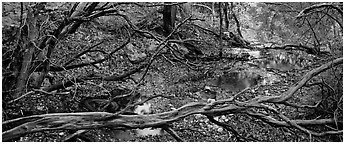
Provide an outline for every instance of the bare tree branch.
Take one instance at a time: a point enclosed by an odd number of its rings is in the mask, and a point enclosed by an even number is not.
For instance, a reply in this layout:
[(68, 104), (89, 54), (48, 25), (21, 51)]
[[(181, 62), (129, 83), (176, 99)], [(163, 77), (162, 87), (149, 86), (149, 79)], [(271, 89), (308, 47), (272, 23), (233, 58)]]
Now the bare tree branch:
[(337, 65), (342, 64), (343, 60), (342, 56), (341, 58), (338, 58), (319, 67), (307, 73), (302, 80), (301, 80), (292, 87), (286, 92), (280, 96), (276, 96), (270, 97), (272, 96), (266, 96), (258, 98), (255, 98), (251, 100), (248, 101), (250, 102), (254, 102), (258, 103), (267, 102), (277, 103), (285, 101), (293, 96), (294, 93), (299, 89), (306, 84), (306, 82), (310, 80), (313, 77), (324, 71), (333, 67)]
[[(269, 124), (276, 126), (288, 127), (290, 126), (287, 122), (283, 121), (280, 121), (276, 119), (271, 116), (266, 115), (261, 113), (246, 111), (246, 115), (247, 114), (256, 118), (260, 119)], [(330, 119), (321, 119), (303, 120), (291, 120), (292, 122), (302, 126), (311, 126), (315, 125), (330, 124), (334, 124), (337, 122), (332, 118), (328, 118)], [(343, 123), (342, 121), (338, 121), (338, 123)]]
[(207, 117), (210, 121), (211, 122), (216, 124), (220, 126), (233, 133), (236, 137), (238, 141), (246, 141), (246, 138), (244, 137), (240, 134), (229, 124), (223, 123), (216, 120), (211, 116), (207, 116)]
[(318, 9), (327, 8), (327, 7), (332, 8), (338, 11), (338, 12), (341, 16), (343, 15), (343, 11), (339, 8), (333, 4), (331, 3), (322, 3), (320, 4), (316, 4), (306, 8), (301, 11), (296, 17), (297, 18), (305, 17), (306, 16), (311, 13), (313, 13), (313, 11)]
[(163, 128), (163, 130), (164, 130), (177, 140), (179, 142), (184, 142), (185, 140), (178, 135), (173, 129), (167, 126), (165, 126), (161, 128)]
[(90, 51), (92, 51), (90, 50), (98, 46), (104, 42), (105, 41), (102, 41), (92, 46), (80, 53), (76, 55), (70, 60), (64, 64), (62, 65), (65, 67), (71, 63), (84, 54), (85, 54)]

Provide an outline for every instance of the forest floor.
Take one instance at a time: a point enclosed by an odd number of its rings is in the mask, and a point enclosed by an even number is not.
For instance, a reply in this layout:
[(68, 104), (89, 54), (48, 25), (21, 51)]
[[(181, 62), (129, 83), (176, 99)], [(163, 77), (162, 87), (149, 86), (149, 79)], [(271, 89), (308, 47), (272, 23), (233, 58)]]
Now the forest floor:
[[(185, 67), (181, 69), (181, 66), (164, 64), (156, 66), (154, 67), (160, 67), (160, 71), (154, 71), (151, 73), (165, 73), (162, 75), (155, 75), (153, 80), (151, 82), (162, 86), (157, 89), (153, 87), (148, 87), (147, 89), (160, 92), (165, 91), (176, 96), (177, 100), (171, 100), (163, 98), (159, 99), (154, 99), (152, 107), (155, 113), (157, 113), (171, 110), (173, 108), (177, 108), (194, 101), (199, 101), (203, 99), (195, 95), (195, 91), (202, 89), (212, 76), (208, 77), (199, 76), (205, 74), (207, 70), (213, 70), (215, 74), (229, 66), (230, 61), (216, 61), (218, 62), (208, 63), (209, 67), (199, 71), (192, 71)], [(241, 141), (265, 141), (278, 142), (315, 141), (331, 141), (332, 137), (310, 137), (309, 135), (295, 129), (282, 127), (275, 127), (255, 118), (239, 113), (216, 117), (217, 120), (224, 122), (232, 126), (244, 139)], [(203, 141), (210, 142), (231, 142), (238, 141), (234, 133), (230, 132), (215, 124), (210, 122), (204, 115), (192, 115), (172, 124), (172, 128), (185, 140), (191, 142)], [(241, 100), (247, 100), (259, 96), (268, 96), (266, 95), (276, 96), (281, 95), (302, 78), (309, 71), (328, 61), (324, 60), (315, 61), (315, 65), (311, 67), (300, 70), (291, 70), (284, 73), (284, 77), (280, 80), (274, 83), (265, 85), (259, 84), (251, 87), (241, 94), (239, 98)], [(313, 118), (312, 111), (299, 111), (293, 108), (282, 108), (280, 112), (292, 118), (308, 119)], [(132, 139), (135, 141), (159, 141), (163, 142), (170, 141), (176, 141), (169, 134), (165, 133), (160, 135), (140, 137), (140, 139)], [(314, 98), (315, 93), (310, 92), (302, 98), (295, 98), (291, 101), (305, 103)], [(226, 95), (230, 97), (240, 91), (236, 91)], [(216, 91), (223, 94), (221, 89), (217, 89)], [(186, 75), (183, 77), (180, 75)]]
[[(157, 63), (154, 63), (145, 79), (145, 84), (139, 88), (139, 92), (144, 95), (166, 94), (174, 97), (173, 99), (161, 98), (156, 98), (149, 101), (151, 104), (151, 113), (159, 113), (169, 111), (180, 107), (188, 103), (206, 100), (196, 94), (206, 86), (218, 75), (225, 69), (229, 71), (246, 69), (244, 68), (248, 66), (244, 63), (235, 64), (228, 60), (224, 60), (209, 62), (199, 62), (204, 68), (197, 70), (192, 70), (185, 65), (173, 64), (167, 62), (162, 59), (157, 59)], [(307, 141), (333, 141), (331, 136), (319, 137), (311, 137), (307, 134), (292, 128), (276, 127), (242, 113), (235, 113), (216, 117), (215, 119), (230, 125), (238, 134), (228, 131), (221, 127), (209, 121), (206, 116), (197, 114), (189, 116), (171, 124), (171, 128), (175, 130), (180, 137), (189, 142), (225, 142), (248, 141), (294, 142)], [(328, 61), (324, 59), (319, 59), (319, 61), (314, 61), (314, 65), (303, 69), (280, 72), (282, 77), (280, 80), (269, 84), (258, 84), (250, 87), (239, 96), (237, 100), (248, 100), (260, 96), (277, 96), (282, 94), (289, 89), (292, 85), (300, 80), (309, 71)], [(95, 141), (130, 141), (161, 142), (176, 141), (172, 136), (162, 130), (158, 134), (137, 136), (135, 130), (120, 131), (103, 128), (104, 129), (90, 130), (84, 134), (90, 137)], [(42, 132), (31, 134), (21, 138), (21, 141), (52, 141), (57, 140), (65, 135), (67, 131), (54, 131), (52, 132)], [(301, 112), (296, 109), (283, 107), (280, 112), (292, 118), (307, 119), (314, 118), (311, 111), (305, 111)], [(215, 91), (221, 96), (216, 99), (223, 99), (232, 96), (242, 90), (224, 92), (224, 89), (216, 88)], [(310, 92), (301, 99), (297, 97), (291, 101), (300, 102), (307, 102), (313, 98), (314, 93)], [(138, 74), (134, 78), (140, 78), (143, 74)], [(58, 106), (63, 104), (56, 103), (52, 105)], [(237, 137), (243, 137), (239, 140)], [(34, 101), (30, 103), (38, 103)]]

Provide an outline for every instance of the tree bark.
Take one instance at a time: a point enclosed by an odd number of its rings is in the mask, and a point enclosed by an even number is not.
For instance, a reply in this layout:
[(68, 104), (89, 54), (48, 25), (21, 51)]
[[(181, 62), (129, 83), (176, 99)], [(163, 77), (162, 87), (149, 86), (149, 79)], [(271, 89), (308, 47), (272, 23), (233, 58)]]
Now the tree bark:
[(35, 16), (34, 11), (31, 7), (27, 5), (26, 7), (27, 11), (27, 16), (26, 23), (21, 30), (22, 32), (22, 36), (23, 46), (22, 50), (21, 50), (23, 54), (23, 58), (17, 79), (16, 87), (14, 95), (13, 99), (14, 98), (16, 98), (22, 95), (25, 91), (26, 84), (31, 73), (30, 72), (30, 68), (32, 64), (32, 59), (36, 48), (35, 47), (35, 41), (37, 40), (38, 36), (38, 31), (36, 27), (37, 19)]
[(167, 36), (171, 33), (175, 26), (176, 12), (176, 5), (166, 5), (164, 6), (163, 15), (163, 27), (165, 31), (165, 36)]
[(222, 40), (222, 32), (223, 34), (222, 28), (223, 24), (222, 9), (222, 4), (223, 3), (219, 2), (219, 16), (220, 20), (219, 31), (220, 38), (219, 36), (219, 55), (217, 55), (221, 58), (223, 54), (222, 51), (223, 51)]

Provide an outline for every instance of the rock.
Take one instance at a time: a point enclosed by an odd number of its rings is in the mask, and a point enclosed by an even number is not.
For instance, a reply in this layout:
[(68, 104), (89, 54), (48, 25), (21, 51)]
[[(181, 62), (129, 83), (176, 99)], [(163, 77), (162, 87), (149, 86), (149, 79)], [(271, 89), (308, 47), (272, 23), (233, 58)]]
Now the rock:
[(223, 128), (218, 128), (217, 131), (219, 132), (223, 132)]
[(202, 90), (196, 93), (200, 96), (200, 98), (205, 101), (211, 102), (216, 100), (217, 92), (212, 90), (209, 86), (204, 86), (206, 87)]
[(145, 53), (141, 52), (137, 49), (140, 49), (136, 47), (130, 43), (129, 43), (126, 48), (125, 51), (128, 58), (131, 63), (138, 63), (146, 59), (147, 55)]

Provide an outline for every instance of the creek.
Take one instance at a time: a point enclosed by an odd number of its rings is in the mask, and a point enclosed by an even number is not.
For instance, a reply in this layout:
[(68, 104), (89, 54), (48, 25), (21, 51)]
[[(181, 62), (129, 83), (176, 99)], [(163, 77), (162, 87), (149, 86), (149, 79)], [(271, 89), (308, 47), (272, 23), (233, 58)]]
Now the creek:
[(249, 61), (236, 66), (241, 67), (240, 70), (235, 70), (225, 71), (221, 74), (208, 81), (207, 85), (220, 88), (227, 91), (237, 92), (242, 90), (248, 87), (254, 86), (258, 84), (266, 85), (274, 83), (279, 81), (283, 78), (276, 73), (272, 72), (272, 70), (277, 71), (282, 73), (287, 72), (291, 70), (300, 70), (306, 65), (308, 61), (306, 57), (299, 56), (298, 54), (281, 50), (267, 50), (263, 51), (251, 50), (243, 48), (233, 48), (228, 51), (228, 53), (238, 55), (246, 55), (249, 57)]
[[(246, 88), (254, 86), (258, 84), (268, 85), (281, 80), (282, 78), (278, 75), (267, 70), (271, 69), (278, 70), (278, 71), (285, 72), (296, 69), (301, 69), (303, 66), (302, 59), (294, 54), (288, 53), (283, 51), (275, 50), (271, 50), (264, 52), (252, 50), (237, 48), (239, 49), (232, 49), (231, 54), (242, 54), (249, 55), (251, 60), (242, 64), (245, 68), (240, 70), (224, 71), (221, 75), (217, 76), (211, 80), (207, 81), (207, 85), (220, 88), (227, 91), (238, 92)], [(139, 129), (120, 131), (114, 132), (116, 133), (112, 136), (122, 141), (128, 141), (136, 137), (139, 137), (151, 135), (160, 135), (164, 133), (162, 129), (144, 128), (146, 129)], [(150, 113), (151, 103), (147, 103), (142, 106), (138, 106), (133, 112), (140, 114)], [(157, 77), (150, 80), (157, 82)]]

